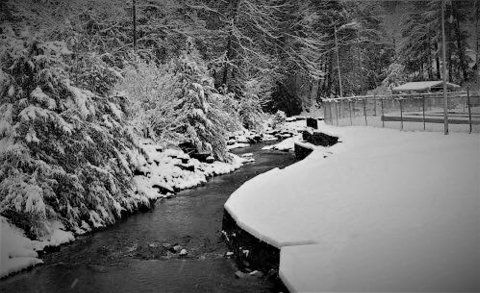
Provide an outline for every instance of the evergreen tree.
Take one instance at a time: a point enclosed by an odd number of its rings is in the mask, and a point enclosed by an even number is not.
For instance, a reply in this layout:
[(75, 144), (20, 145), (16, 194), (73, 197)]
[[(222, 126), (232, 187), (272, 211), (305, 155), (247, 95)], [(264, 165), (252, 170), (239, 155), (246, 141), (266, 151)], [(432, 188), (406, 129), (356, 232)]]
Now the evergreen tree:
[[(441, 79), (441, 63), (441, 20), (440, 16), (441, 8), (441, 1), (433, 1), (423, 2), (419, 1), (410, 3), (409, 11), (405, 15), (402, 24), (402, 32), (403, 42), (401, 48), (401, 63), (405, 65), (405, 70), (409, 73), (415, 74), (414, 79), (418, 80), (433, 79)], [(466, 20), (467, 12), (470, 6), (468, 1), (447, 1), (445, 15), (445, 24), (447, 51), (446, 50), (448, 74), (448, 81), (460, 83), (469, 80), (468, 63), (466, 52), (467, 47), (466, 40), (468, 36), (462, 25)]]
[(320, 66), (320, 60), (324, 51), (324, 47), (325, 39), (323, 34), (318, 28), (318, 22), (319, 16), (313, 2), (309, 1), (288, 1), (282, 1), (281, 9), (277, 12), (279, 21), (277, 30), (279, 37), (276, 42), (277, 49), (276, 56), (277, 61), (280, 65), (277, 70), (279, 78), (277, 80), (270, 107), (273, 112), (280, 110), (285, 111), (288, 115), (297, 114), (304, 108), (308, 109), (311, 104), (310, 93), (312, 84), (322, 78), (324, 74)]
[(348, 2), (346, 8), (348, 12), (348, 24), (346, 25), (345, 33), (350, 34), (349, 38), (346, 42), (347, 47), (350, 49), (343, 60), (342, 66), (344, 69), (347, 82), (344, 87), (346, 91), (356, 94), (364, 94), (367, 90), (376, 88), (385, 77), (384, 74), (386, 69), (392, 61), (393, 53), (393, 46), (386, 35), (386, 31), (382, 26), (382, 21), (381, 16), (385, 14), (381, 7), (378, 3), (366, 2)]
[(49, 221), (61, 220), (69, 230), (75, 230), (82, 226), (99, 227), (115, 222), (124, 211), (132, 211), (143, 205), (150, 205), (149, 198), (138, 192), (132, 182), (134, 168), (140, 168), (140, 151), (125, 122), (125, 117), (128, 113), (128, 102), (121, 97), (100, 96), (72, 85), (65, 61), (72, 53), (65, 42), (53, 41), (42, 41), (42, 36), (32, 36), (30, 32), (21, 30), (15, 32), (7, 25), (3, 25), (0, 43), (0, 184), (0, 213), (12, 219), (33, 237), (47, 233)]

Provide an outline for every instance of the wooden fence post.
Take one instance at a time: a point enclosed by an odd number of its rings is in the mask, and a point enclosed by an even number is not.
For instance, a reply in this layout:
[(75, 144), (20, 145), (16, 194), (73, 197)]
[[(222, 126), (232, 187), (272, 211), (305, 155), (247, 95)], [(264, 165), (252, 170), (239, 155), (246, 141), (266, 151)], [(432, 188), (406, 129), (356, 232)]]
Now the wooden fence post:
[(330, 115), (329, 119), (330, 125), (333, 125), (333, 121), (332, 106), (332, 101), (329, 101), (329, 115), (330, 113), (329, 117)]
[(329, 102), (325, 101), (324, 102), (323, 106), (324, 108), (324, 120), (327, 125), (329, 123), (328, 114), (329, 114), (328, 109), (327, 107), (329, 106)]
[(336, 100), (335, 103), (335, 109), (336, 123), (337, 127), (339, 124), (338, 117), (339, 119), (338, 114), (338, 104), (337, 106), (338, 102)]
[(382, 127), (385, 127), (384, 114), (384, 98), (381, 98), (381, 113)]
[(401, 96), (399, 99), (400, 104), (401, 118), (401, 130), (403, 130), (403, 99)]
[(422, 112), (423, 126), (424, 132), (426, 129), (425, 113), (425, 97), (426, 96), (422, 95)]
[(469, 125), (469, 132), (471, 135), (472, 131), (472, 126), (471, 109), (470, 96), (469, 91), (469, 87), (467, 87), (467, 105), (468, 109)]
[(349, 98), (348, 102), (349, 108), (349, 113), (350, 121), (351, 125), (353, 125), (352, 116), (352, 102)]
[(343, 100), (340, 100), (339, 103), (339, 117), (340, 119), (343, 118)]
[(367, 98), (364, 98), (363, 108), (364, 112), (365, 121), (365, 125), (368, 125), (367, 118), (367, 114), (366, 110), (367, 104)]
[(355, 99), (353, 99), (353, 117), (355, 118), (356, 117), (355, 112), (356, 104), (357, 100)]

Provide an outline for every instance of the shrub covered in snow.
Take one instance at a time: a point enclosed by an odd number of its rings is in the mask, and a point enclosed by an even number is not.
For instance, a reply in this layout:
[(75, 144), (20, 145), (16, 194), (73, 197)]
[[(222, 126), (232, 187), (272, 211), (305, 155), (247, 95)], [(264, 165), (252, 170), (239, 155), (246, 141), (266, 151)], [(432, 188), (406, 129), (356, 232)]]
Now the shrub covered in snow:
[(270, 95), (265, 93), (261, 83), (258, 79), (252, 78), (246, 82), (246, 86), (245, 95), (240, 98), (238, 104), (238, 110), (239, 116), (244, 127), (248, 129), (262, 129), (263, 116), (262, 103), (265, 100), (260, 97), (260, 95), (268, 96)]
[(286, 120), (286, 115), (283, 111), (279, 110), (275, 113), (275, 114), (272, 120), (272, 128), (276, 128), (276, 126), (285, 122)]
[(120, 216), (122, 211), (135, 209), (141, 204), (150, 204), (143, 194), (136, 194), (132, 179), (132, 169), (141, 162), (142, 157), (132, 134), (126, 126), (124, 114), (128, 102), (122, 97), (103, 97), (74, 86), (70, 80), (64, 60), (71, 52), (63, 42), (48, 42), (4, 28), (3, 37), (0, 42), (0, 213), (25, 230), (30, 237), (37, 237), (48, 232), (48, 222), (55, 220), (61, 220), (69, 231), (88, 226), (97, 227), (112, 223)]
[(190, 141), (199, 152), (212, 152), (218, 160), (226, 160), (226, 132), (238, 129), (240, 125), (237, 109), (237, 102), (233, 98), (233, 94), (221, 94), (213, 88), (213, 79), (208, 75), (206, 66), (193, 44), (189, 43), (187, 50), (183, 51), (181, 55), (159, 69), (155, 68), (153, 64), (147, 64), (139, 62), (137, 70), (128, 72), (125, 79), (116, 87), (126, 92), (129, 97), (139, 110), (140, 115), (145, 117), (142, 127), (152, 131), (154, 138), (178, 141)]
[(181, 100), (176, 98), (173, 87), (167, 85), (174, 82), (167, 72), (165, 67), (159, 67), (154, 62), (150, 62), (137, 58), (132, 64), (125, 69), (124, 77), (115, 86), (115, 91), (126, 95), (130, 101), (132, 115), (131, 120), (137, 130), (143, 132), (144, 136), (156, 140), (160, 140), (167, 139), (175, 129), (179, 122), (180, 116), (176, 113), (175, 108), (179, 106)]

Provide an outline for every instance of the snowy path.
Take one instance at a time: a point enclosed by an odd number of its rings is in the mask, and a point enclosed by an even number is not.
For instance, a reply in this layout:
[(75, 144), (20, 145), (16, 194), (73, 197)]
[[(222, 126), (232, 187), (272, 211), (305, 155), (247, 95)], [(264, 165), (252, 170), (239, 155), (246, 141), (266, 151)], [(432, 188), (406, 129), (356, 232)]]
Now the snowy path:
[(480, 136), (452, 133), (448, 137), (438, 133), (402, 132), (395, 130), (364, 127), (331, 128), (322, 124), (321, 128), (340, 136), (344, 141), (328, 149), (318, 149), (304, 160), (283, 170), (276, 169), (256, 177), (242, 186), (230, 197), (225, 206), (239, 226), (258, 238), (281, 249), (280, 276), (292, 292), (345, 291), (480, 291), (480, 257)]

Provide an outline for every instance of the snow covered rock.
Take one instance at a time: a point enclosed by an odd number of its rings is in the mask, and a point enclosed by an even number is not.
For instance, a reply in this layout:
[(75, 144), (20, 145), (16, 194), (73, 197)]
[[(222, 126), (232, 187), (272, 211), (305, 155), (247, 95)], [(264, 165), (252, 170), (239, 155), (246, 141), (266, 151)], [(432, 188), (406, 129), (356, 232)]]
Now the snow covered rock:
[(168, 243), (162, 243), (162, 247), (166, 250), (171, 250), (173, 248), (172, 244)]
[(183, 247), (179, 245), (176, 245), (172, 247), (173, 251), (173, 252), (178, 253), (182, 251), (183, 249)]
[(245, 278), (249, 276), (248, 274), (240, 271), (236, 271), (235, 273), (235, 277), (241, 279)]

